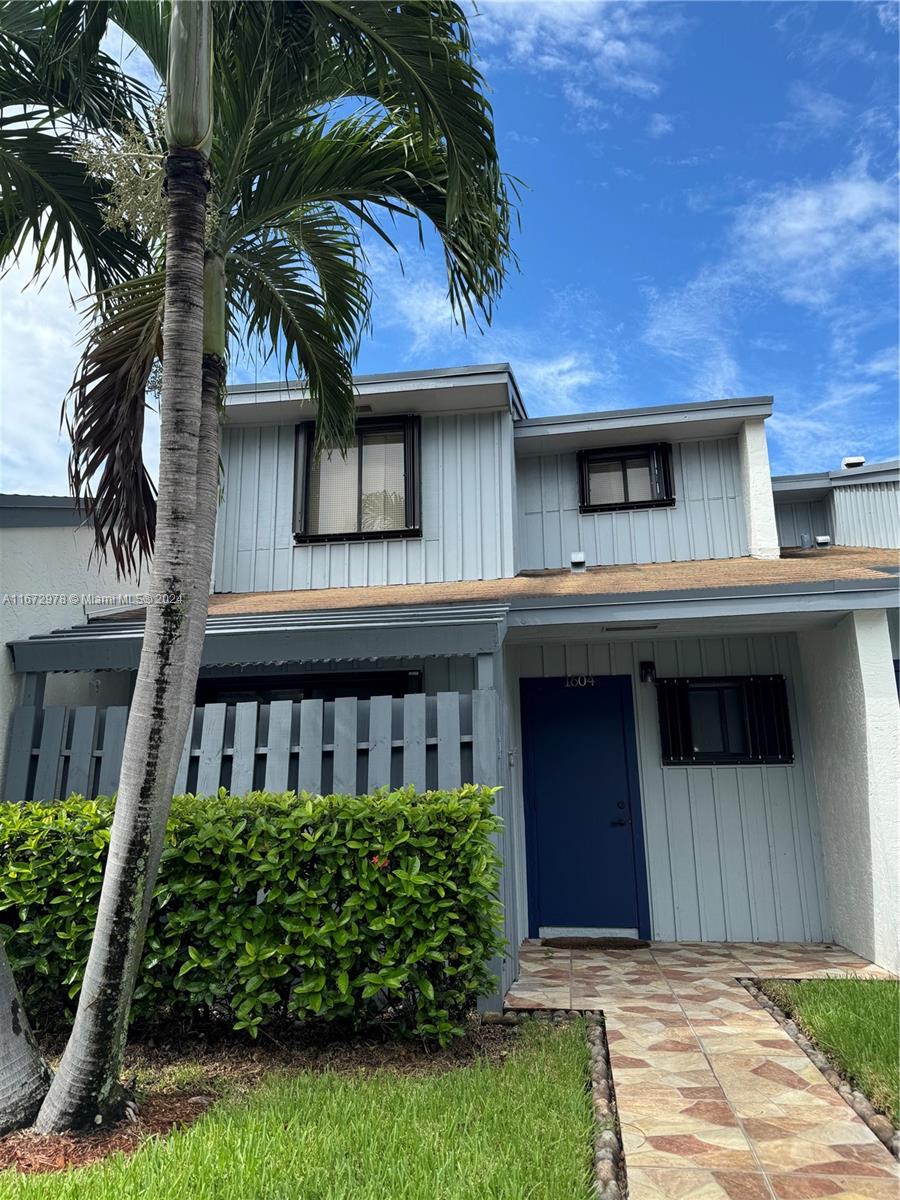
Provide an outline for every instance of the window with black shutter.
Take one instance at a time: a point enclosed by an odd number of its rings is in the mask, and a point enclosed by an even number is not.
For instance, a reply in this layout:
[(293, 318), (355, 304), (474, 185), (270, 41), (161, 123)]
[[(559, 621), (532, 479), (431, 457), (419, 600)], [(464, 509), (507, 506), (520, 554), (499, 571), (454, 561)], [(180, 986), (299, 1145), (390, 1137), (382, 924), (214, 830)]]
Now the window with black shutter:
[(638, 509), (675, 505), (675, 499), (670, 445), (662, 443), (579, 451), (580, 481), (580, 512), (585, 513)]
[(785, 679), (781, 676), (761, 675), (757, 676), (662, 678), (656, 680), (663, 764), (673, 765), (790, 763), (794, 760)]
[(314, 423), (305, 423), (297, 427), (297, 446), (295, 458), (295, 543), (373, 540), (421, 536), (420, 503), (420, 456), (419, 419), (413, 415), (363, 419), (357, 421), (355, 436), (345, 451), (325, 449), (317, 460), (314, 453)]

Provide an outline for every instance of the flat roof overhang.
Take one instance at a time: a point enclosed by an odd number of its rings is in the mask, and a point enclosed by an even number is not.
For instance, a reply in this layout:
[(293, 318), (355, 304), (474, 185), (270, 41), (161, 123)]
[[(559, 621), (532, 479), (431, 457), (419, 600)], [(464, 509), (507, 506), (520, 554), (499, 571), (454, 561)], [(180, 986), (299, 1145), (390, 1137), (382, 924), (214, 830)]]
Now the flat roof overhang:
[[(209, 617), (200, 667), (208, 667), (472, 656), (496, 652), (505, 635), (508, 606), (467, 604), (362, 611), (295, 613), (218, 617)], [(136, 671), (144, 632), (144, 620), (105, 620), (9, 643), (16, 673), (75, 671)]]
[[(357, 409), (363, 415), (384, 415), (413, 412), (424, 415), (444, 412), (461, 413), (472, 411), (510, 411), (515, 419), (527, 416), (510, 364), (501, 363), (466, 367), (355, 376), (354, 381)], [(236, 385), (228, 389), (225, 404), (229, 424), (242, 425), (274, 424), (313, 419), (316, 413), (307, 388), (299, 384), (264, 383)]]
[(836, 487), (850, 487), (878, 483), (900, 483), (900, 461), (893, 460), (880, 463), (865, 464), (861, 467), (812, 473), (803, 473), (781, 476), (773, 476), (772, 482), (773, 492), (776, 503), (799, 501), (812, 501), (825, 498)]
[(771, 415), (773, 400), (771, 396), (762, 396), (629, 409), (538, 418), (516, 421), (514, 435), (516, 455), (555, 453), (584, 448), (603, 447), (655, 441), (692, 440), (736, 435), (744, 421), (753, 418), (766, 418)]
[(793, 583), (742, 588), (721, 588), (713, 592), (697, 590), (646, 592), (605, 596), (557, 596), (549, 603), (541, 597), (519, 597), (511, 600), (508, 621), (508, 639), (516, 641), (518, 632), (533, 628), (599, 626), (605, 634), (618, 632), (631, 634), (636, 641), (645, 636), (670, 636), (680, 622), (703, 622), (704, 633), (711, 622), (765, 619), (764, 624), (771, 625), (771, 617), (779, 618), (785, 630), (815, 614), (836, 620), (848, 612), (863, 609), (897, 608), (900, 604), (897, 574), (885, 572), (885, 579)]
[[(495, 653), (505, 640), (519, 641), (535, 635), (625, 637), (635, 641), (676, 636), (711, 636), (723, 631), (786, 630), (831, 623), (853, 610), (898, 608), (900, 601), (897, 572), (884, 569), (884, 579), (821, 581), (710, 589), (647, 591), (609, 594), (511, 597), (507, 603), (428, 605), (375, 609), (210, 617), (201, 665), (206, 667), (470, 656)], [(144, 621), (102, 620), (10, 644), (17, 672), (133, 670), (138, 666)]]

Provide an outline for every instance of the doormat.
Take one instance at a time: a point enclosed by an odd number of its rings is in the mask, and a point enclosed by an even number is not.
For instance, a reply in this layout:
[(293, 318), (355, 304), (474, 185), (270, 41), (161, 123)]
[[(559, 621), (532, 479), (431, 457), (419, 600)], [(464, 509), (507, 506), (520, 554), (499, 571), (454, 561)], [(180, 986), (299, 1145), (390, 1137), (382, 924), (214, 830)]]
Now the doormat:
[(569, 949), (636, 949), (649, 947), (650, 942), (646, 940), (624, 937), (592, 937), (563, 936), (559, 937), (545, 938), (540, 939), (540, 945), (545, 947)]

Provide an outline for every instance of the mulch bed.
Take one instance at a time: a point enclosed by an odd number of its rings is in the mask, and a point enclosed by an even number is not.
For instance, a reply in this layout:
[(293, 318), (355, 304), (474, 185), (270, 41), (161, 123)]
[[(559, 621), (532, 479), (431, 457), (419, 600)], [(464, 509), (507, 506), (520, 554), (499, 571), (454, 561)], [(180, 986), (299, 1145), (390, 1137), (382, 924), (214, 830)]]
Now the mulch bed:
[[(516, 1026), (473, 1024), (467, 1035), (443, 1049), (417, 1041), (336, 1037), (327, 1030), (291, 1030), (277, 1036), (269, 1032), (254, 1043), (224, 1027), (199, 1030), (154, 1030), (152, 1035), (131, 1043), (126, 1050), (123, 1077), (136, 1079), (138, 1118), (103, 1130), (77, 1134), (42, 1135), (26, 1130), (0, 1137), (0, 1169), (13, 1168), (25, 1174), (61, 1171), (94, 1163), (120, 1152), (133, 1153), (148, 1136), (165, 1136), (190, 1125), (207, 1111), (220, 1095), (248, 1092), (270, 1074), (328, 1070), (356, 1075), (385, 1070), (404, 1075), (441, 1073), (472, 1063), (476, 1058), (499, 1063), (513, 1051), (518, 1034)], [(181, 1069), (188, 1069), (196, 1079), (188, 1088), (173, 1082)]]
[(133, 1153), (144, 1139), (152, 1135), (166, 1135), (176, 1129), (187, 1127), (204, 1112), (212, 1101), (212, 1097), (189, 1096), (171, 1093), (148, 1096), (142, 1101), (137, 1121), (127, 1121), (103, 1131), (80, 1134), (39, 1134), (26, 1130), (0, 1137), (0, 1169), (13, 1168), (25, 1174), (56, 1172), (97, 1162), (118, 1152)]

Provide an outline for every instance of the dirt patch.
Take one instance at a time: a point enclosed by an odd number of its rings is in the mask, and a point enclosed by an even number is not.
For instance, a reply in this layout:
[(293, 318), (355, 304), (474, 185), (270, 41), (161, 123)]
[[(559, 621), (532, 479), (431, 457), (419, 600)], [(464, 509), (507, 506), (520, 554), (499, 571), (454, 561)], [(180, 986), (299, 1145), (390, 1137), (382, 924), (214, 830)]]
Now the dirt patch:
[(120, 1152), (131, 1154), (150, 1136), (164, 1136), (193, 1124), (219, 1097), (246, 1093), (272, 1074), (331, 1071), (354, 1074), (388, 1071), (403, 1075), (443, 1073), (479, 1059), (501, 1063), (514, 1049), (518, 1034), (516, 1026), (482, 1025), (473, 1021), (468, 1034), (444, 1049), (413, 1041), (338, 1037), (321, 1030), (291, 1032), (281, 1038), (271, 1034), (255, 1043), (226, 1029), (195, 1031), (187, 1038), (183, 1031), (159, 1032), (150, 1040), (131, 1042), (126, 1050), (123, 1074), (137, 1097), (138, 1117), (99, 1132), (41, 1135), (27, 1130), (0, 1137), (0, 1170), (10, 1167), (29, 1174), (61, 1171), (94, 1163)]

